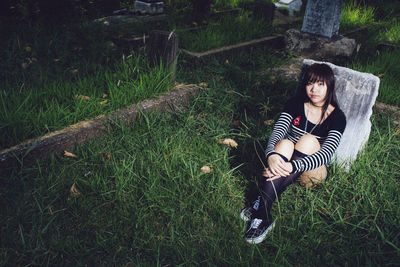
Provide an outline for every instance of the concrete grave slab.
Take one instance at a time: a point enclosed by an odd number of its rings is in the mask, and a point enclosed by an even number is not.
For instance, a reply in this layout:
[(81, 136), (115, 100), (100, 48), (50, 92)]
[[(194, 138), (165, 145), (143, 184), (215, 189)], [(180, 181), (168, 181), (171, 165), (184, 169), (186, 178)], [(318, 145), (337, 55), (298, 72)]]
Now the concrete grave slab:
[(348, 68), (337, 66), (328, 62), (321, 62), (308, 59), (304, 59), (301, 78), (307, 68), (314, 63), (325, 63), (331, 67), (335, 75), (335, 88), (337, 100), (340, 107), (343, 111), (346, 117), (347, 123), (341, 142), (335, 154), (336, 159), (339, 164), (343, 164), (348, 169), (368, 140), (371, 130), (371, 123), (370, 118), (373, 112), (372, 108), (375, 103), (380, 82), (380, 79), (372, 74), (359, 72)]

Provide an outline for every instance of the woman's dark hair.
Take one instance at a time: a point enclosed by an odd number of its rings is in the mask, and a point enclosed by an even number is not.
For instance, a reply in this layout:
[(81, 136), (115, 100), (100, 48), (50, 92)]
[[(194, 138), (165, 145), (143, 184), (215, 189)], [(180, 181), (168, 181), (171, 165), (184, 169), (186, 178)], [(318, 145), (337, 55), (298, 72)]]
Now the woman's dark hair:
[(307, 69), (304, 75), (301, 83), (298, 88), (297, 95), (303, 102), (309, 102), (310, 100), (306, 92), (306, 87), (308, 83), (322, 82), (326, 83), (327, 87), (327, 91), (325, 99), (325, 102), (323, 106), (321, 118), (322, 119), (324, 115), (330, 104), (334, 106), (334, 107), (338, 107), (337, 99), (334, 92), (335, 86), (335, 81), (334, 74), (331, 68), (326, 64), (314, 63)]

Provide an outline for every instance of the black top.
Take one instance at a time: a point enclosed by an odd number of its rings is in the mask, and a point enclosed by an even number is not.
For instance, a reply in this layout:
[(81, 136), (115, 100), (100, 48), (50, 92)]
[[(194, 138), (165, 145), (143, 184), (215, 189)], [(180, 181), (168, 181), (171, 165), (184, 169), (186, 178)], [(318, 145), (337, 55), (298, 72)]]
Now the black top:
[[(326, 118), (322, 124), (317, 125), (317, 126), (309, 121), (306, 123), (306, 117), (304, 109), (304, 102), (297, 98), (292, 98), (287, 103), (279, 118), (275, 124), (273, 131), (269, 139), (266, 151), (266, 157), (275, 152), (274, 149), (277, 143), (283, 139), (290, 139), (295, 145), (300, 138), (300, 137), (306, 134), (311, 134), (316, 137), (321, 145), (321, 149), (317, 152), (302, 159), (291, 161), (293, 166), (293, 172), (302, 172), (312, 170), (330, 162), (339, 144), (346, 125), (346, 119), (344, 113), (337, 107), (332, 111), (330, 115)], [(307, 123), (307, 130), (305, 128)]]

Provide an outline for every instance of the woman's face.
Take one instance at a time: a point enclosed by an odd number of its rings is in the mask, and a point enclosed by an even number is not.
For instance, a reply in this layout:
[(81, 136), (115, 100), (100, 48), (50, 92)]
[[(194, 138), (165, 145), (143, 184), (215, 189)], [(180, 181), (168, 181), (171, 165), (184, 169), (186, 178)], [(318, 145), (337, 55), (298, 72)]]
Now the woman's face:
[(321, 106), (325, 103), (327, 92), (327, 86), (325, 82), (318, 81), (316, 82), (308, 82), (306, 86), (306, 92), (308, 97), (312, 103), (312, 104), (317, 106)]

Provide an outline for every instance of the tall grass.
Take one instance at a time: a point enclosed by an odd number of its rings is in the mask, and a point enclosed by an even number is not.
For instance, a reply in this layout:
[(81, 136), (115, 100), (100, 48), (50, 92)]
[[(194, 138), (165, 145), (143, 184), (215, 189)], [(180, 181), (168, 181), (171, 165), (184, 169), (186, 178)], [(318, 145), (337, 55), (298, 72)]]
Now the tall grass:
[(384, 24), (388, 25), (381, 31), (377, 37), (378, 41), (381, 41), (390, 43), (399, 44), (400, 42), (400, 23), (398, 19), (392, 19), (392, 20)]
[(374, 57), (372, 57), (365, 59), (362, 55), (355, 61), (349, 64), (349, 68), (364, 72), (371, 73), (379, 77), (381, 81), (380, 84), (378, 97), (377, 99), (382, 102), (395, 105), (400, 106), (400, 98), (398, 85), (400, 81), (400, 61), (399, 63), (400, 52), (397, 50), (393, 51), (385, 51)]
[(234, 44), (257, 38), (268, 36), (272, 33), (272, 28), (271, 23), (262, 19), (254, 19), (249, 12), (242, 12), (239, 16), (235, 15), (224, 16), (221, 20), (204, 28), (194, 31), (181, 31), (177, 30), (177, 32), (180, 36), (180, 46), (185, 49), (192, 51), (205, 51), (211, 49)]
[[(398, 163), (400, 139), (391, 117), (383, 114), (374, 114), (372, 132), (367, 146), (348, 173), (336, 167), (331, 168), (327, 182), (315, 188), (307, 190), (297, 186), (291, 186), (274, 206), (273, 214), (278, 220), (277, 226), (263, 243), (256, 246), (247, 244), (242, 238), (245, 227), (238, 214), (245, 201), (245, 192), (254, 179), (245, 170), (255, 163), (239, 159), (257, 158), (247, 144), (265, 138), (273, 127), (263, 125), (259, 107), (267, 101), (272, 91), (278, 96), (269, 102), (272, 110), (280, 110), (284, 102), (295, 89), (295, 85), (268, 82), (266, 77), (256, 75), (265, 61), (279, 62), (266, 51), (260, 53), (237, 55), (228, 59), (230, 63), (208, 62), (201, 70), (189, 69), (183, 75), (208, 82), (210, 88), (195, 99), (187, 110), (171, 114), (142, 115), (134, 125), (118, 125), (103, 139), (94, 141), (76, 149), (77, 159), (53, 157), (46, 162), (29, 168), (16, 169), (7, 177), (0, 177), (0, 203), (3, 208), (0, 217), (0, 252), (2, 264), (11, 265), (258, 265), (398, 265), (400, 256), (398, 226), (400, 222), (399, 176), (400, 167)], [(219, 139), (232, 137), (240, 143), (237, 149), (218, 145)], [(203, 173), (199, 170), (204, 164), (212, 167), (212, 173)], [(79, 194), (70, 194), (72, 184), (79, 190)], [(234, 119), (240, 119), (240, 126), (231, 126)], [(273, 111), (268, 117), (277, 117)]]
[[(42, 86), (32, 86), (27, 82), (23, 80), (16, 84), (6, 84), (0, 95), (0, 115), (1, 127), (0, 146), (5, 147), (13, 145), (26, 139), (39, 136), (51, 131), (57, 130), (85, 119), (132, 104), (170, 90), (172, 86), (170, 73), (168, 69), (162, 66), (155, 68), (150, 67), (143, 56), (137, 55), (125, 57), (113, 68), (98, 66), (93, 74), (84, 71), (76, 74), (76, 79), (72, 81), (66, 81), (62, 79), (56, 79), (52, 80), (47, 77), (41, 78)], [(11, 88), (16, 85), (20, 88)], [(83, 97), (89, 97), (88, 101)]]
[(341, 14), (340, 29), (343, 33), (351, 29), (363, 26), (366, 26), (370, 24), (375, 20), (374, 16), (375, 10), (373, 7), (368, 6), (363, 3), (353, 0), (344, 2)]

